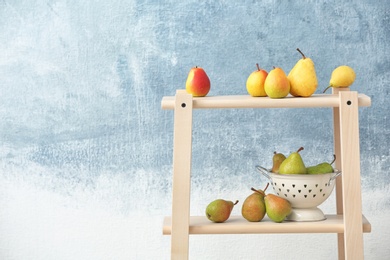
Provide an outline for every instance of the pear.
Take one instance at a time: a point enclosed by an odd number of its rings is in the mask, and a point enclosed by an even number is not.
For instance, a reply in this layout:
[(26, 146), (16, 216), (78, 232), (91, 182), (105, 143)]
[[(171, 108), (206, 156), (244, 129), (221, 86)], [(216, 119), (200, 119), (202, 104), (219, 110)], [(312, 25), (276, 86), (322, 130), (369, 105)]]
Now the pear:
[(263, 97), (267, 96), (264, 89), (264, 83), (266, 78), (268, 74), (268, 72), (263, 69), (260, 68), (258, 64), (256, 64), (257, 68), (257, 70), (251, 73), (248, 77), (246, 83), (247, 92), (252, 96), (255, 97)]
[(292, 209), (291, 205), (289, 201), (281, 197), (277, 196), (273, 194), (267, 194), (264, 199), (265, 203), (267, 216), (273, 221), (279, 223), (283, 221), (287, 216), (291, 214), (292, 210)]
[(195, 97), (202, 97), (206, 96), (209, 92), (211, 87), (210, 80), (204, 69), (200, 67), (196, 66), (192, 68), (191, 68), (188, 75), (186, 82), (186, 91), (190, 94), (191, 94)]
[(239, 201), (237, 200), (234, 204), (232, 201), (228, 201), (223, 199), (218, 199), (213, 201), (207, 206), (206, 211), (206, 215), (209, 220), (213, 222), (220, 223), (221, 223), (227, 220), (230, 216), (232, 210), (235, 204), (236, 205)]
[(276, 173), (278, 173), (280, 165), (286, 158), (284, 154), (280, 153), (277, 153), (275, 150), (273, 157), (273, 166), (271, 170), (271, 172)]
[(279, 168), (279, 173), (282, 174), (306, 174), (307, 170), (301, 156), (300, 156), (299, 152), (305, 148), (301, 147), (297, 150), (297, 151), (290, 154), (282, 163)]
[(252, 222), (257, 222), (261, 221), (264, 217), (266, 213), (266, 211), (264, 199), (265, 193), (264, 193), (268, 187), (269, 183), (267, 183), (266, 187), (262, 190), (257, 190), (253, 188), (250, 189), (255, 192), (253, 193), (246, 198), (242, 206), (241, 214), (247, 221)]
[(333, 70), (329, 84), (329, 86), (322, 92), (325, 93), (330, 87), (337, 88), (345, 88), (351, 86), (355, 80), (356, 76), (355, 72), (354, 71), (351, 67), (344, 65), (342, 65)]
[(336, 155), (334, 155), (334, 158), (332, 162), (331, 163), (325, 162), (319, 164), (314, 166), (307, 167), (307, 173), (310, 174), (319, 174), (330, 173), (334, 172), (332, 165), (336, 159)]
[(316, 91), (318, 83), (315, 69), (314, 62), (309, 58), (304, 55), (298, 47), (297, 50), (303, 57), (297, 62), (289, 73), (288, 78), (290, 82), (290, 95), (296, 96), (309, 97)]
[(264, 85), (264, 89), (267, 95), (271, 98), (282, 98), (286, 97), (289, 93), (290, 89), (290, 84), (288, 79), (285, 73), (282, 69), (278, 67), (275, 68), (269, 72), (268, 75), (265, 80)]

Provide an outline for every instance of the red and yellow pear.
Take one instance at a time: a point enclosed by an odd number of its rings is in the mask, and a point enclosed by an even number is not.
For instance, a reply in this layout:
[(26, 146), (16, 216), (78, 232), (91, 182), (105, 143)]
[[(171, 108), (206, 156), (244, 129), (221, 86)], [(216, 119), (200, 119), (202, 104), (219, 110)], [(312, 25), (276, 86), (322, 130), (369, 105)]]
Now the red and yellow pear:
[(265, 203), (264, 200), (265, 192), (268, 187), (269, 183), (267, 183), (266, 187), (262, 190), (257, 190), (253, 188), (250, 189), (254, 192), (246, 198), (242, 206), (241, 213), (242, 215), (247, 221), (252, 222), (257, 222), (261, 221), (264, 217), (266, 213)]
[(277, 196), (273, 194), (269, 194), (264, 197), (264, 199), (267, 216), (273, 221), (277, 223), (281, 223), (287, 216), (291, 214), (292, 210), (292, 207), (289, 201), (281, 197)]
[(226, 200), (222, 199), (218, 199), (213, 201), (206, 207), (206, 217), (211, 221), (216, 223), (220, 223), (224, 222), (229, 219), (229, 218), (234, 206), (239, 202), (238, 200), (234, 203), (231, 201)]
[(286, 97), (289, 93), (290, 89), (290, 84), (288, 79), (285, 73), (282, 69), (278, 67), (274, 67), (274, 69), (269, 72), (264, 84), (264, 88), (267, 95), (271, 98), (282, 98)]
[(193, 68), (192, 67), (188, 75), (186, 82), (186, 91), (191, 94), (195, 97), (203, 97), (207, 95), (209, 93), (211, 84), (210, 85), (210, 80), (203, 68), (197, 66)]

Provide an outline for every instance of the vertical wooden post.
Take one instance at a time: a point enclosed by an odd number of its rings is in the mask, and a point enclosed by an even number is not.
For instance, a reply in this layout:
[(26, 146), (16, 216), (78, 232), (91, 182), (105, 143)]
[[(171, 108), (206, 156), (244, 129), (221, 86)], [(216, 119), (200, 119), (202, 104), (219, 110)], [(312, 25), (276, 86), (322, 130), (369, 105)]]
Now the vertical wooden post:
[[(341, 170), (342, 166), (341, 161), (342, 155), (341, 151), (340, 138), (340, 111), (339, 107), (333, 107), (333, 121), (334, 135), (333, 133), (334, 141), (334, 152), (336, 156), (335, 167), (336, 169)], [(335, 191), (336, 195), (336, 213), (339, 215), (343, 215), (343, 206), (342, 183), (342, 176), (336, 179)], [(345, 258), (344, 237), (344, 233), (337, 233), (338, 245), (338, 260), (344, 260)], [(333, 94), (339, 95), (339, 91), (349, 91), (349, 88), (342, 88), (344, 89), (336, 88), (332, 88)]]
[(363, 238), (362, 217), (361, 183), (360, 176), (360, 156), (359, 133), (358, 100), (356, 91), (343, 91), (339, 93), (340, 99), (340, 134), (342, 177), (342, 195), (343, 205), (344, 227), (344, 235), (345, 257), (348, 260), (358, 260), (364, 258)]
[(192, 146), (192, 106), (193, 104), (192, 95), (187, 93), (185, 90), (177, 90), (175, 99), (174, 122), (173, 174), (172, 195), (172, 221), (171, 244), (171, 259), (188, 259), (189, 247), (189, 230), (190, 208), (190, 182), (191, 168)]

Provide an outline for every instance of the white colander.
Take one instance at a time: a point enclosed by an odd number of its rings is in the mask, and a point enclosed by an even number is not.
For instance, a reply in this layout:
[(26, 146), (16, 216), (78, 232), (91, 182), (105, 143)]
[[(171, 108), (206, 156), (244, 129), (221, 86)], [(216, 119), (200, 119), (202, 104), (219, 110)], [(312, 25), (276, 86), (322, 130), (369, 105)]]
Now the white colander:
[(277, 195), (288, 200), (293, 208), (293, 212), (285, 219), (292, 221), (317, 221), (327, 219), (323, 213), (317, 206), (321, 205), (330, 195), (334, 189), (335, 179), (342, 173), (336, 170), (332, 173), (318, 174), (275, 174), (260, 166), (256, 166), (256, 169), (262, 173), (266, 177), (270, 180), (274, 191)]

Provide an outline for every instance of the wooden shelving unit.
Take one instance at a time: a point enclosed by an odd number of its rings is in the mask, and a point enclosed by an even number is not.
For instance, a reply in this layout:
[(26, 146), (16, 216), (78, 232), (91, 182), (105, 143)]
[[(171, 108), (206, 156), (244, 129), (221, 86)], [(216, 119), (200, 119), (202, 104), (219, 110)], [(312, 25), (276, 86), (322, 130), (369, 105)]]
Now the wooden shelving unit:
[[(357, 108), (371, 106), (371, 99), (367, 96), (347, 89), (335, 89), (332, 94), (314, 95), (308, 98), (288, 97), (281, 99), (273, 99), (266, 97), (257, 98), (246, 95), (213, 96), (194, 98), (184, 90), (177, 90), (176, 95), (163, 97), (161, 104), (162, 109), (174, 110), (174, 134), (172, 216), (164, 218), (163, 229), (163, 235), (171, 235), (171, 259), (188, 259), (190, 234), (227, 234), (302, 233), (336, 233), (338, 237), (338, 251), (339, 259), (346, 259), (355, 260), (364, 258), (363, 245), (363, 232), (371, 232), (371, 225), (362, 214), (360, 174), (359, 121)], [(192, 117), (193, 109), (267, 108), (316, 108), (325, 107), (332, 108), (333, 116), (334, 140), (334, 151), (336, 158), (335, 167), (342, 170), (342, 175), (336, 181), (336, 214), (327, 215), (327, 220), (315, 222), (293, 222), (275, 223), (267, 219), (257, 223), (248, 222), (240, 216), (233, 216), (225, 223), (212, 223), (203, 216), (190, 216), (190, 186), (192, 147)]]

